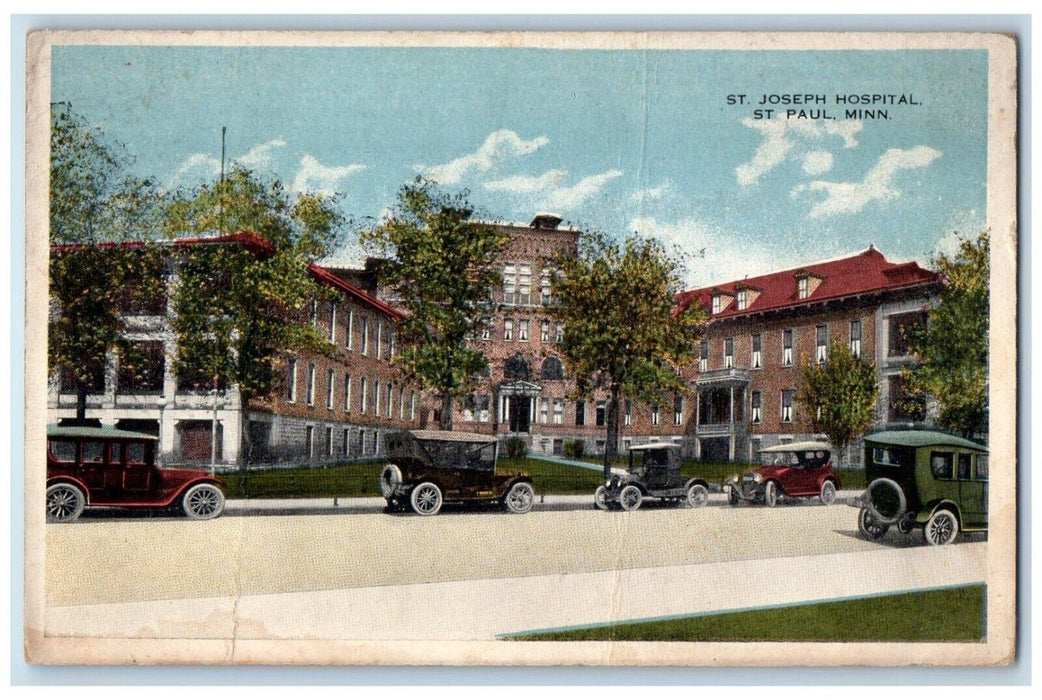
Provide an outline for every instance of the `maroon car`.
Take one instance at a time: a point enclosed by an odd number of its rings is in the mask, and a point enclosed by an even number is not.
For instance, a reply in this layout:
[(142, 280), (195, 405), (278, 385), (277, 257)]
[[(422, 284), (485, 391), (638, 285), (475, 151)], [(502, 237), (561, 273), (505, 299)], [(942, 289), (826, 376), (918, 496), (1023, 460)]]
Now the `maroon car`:
[(760, 450), (763, 466), (743, 475), (741, 480), (735, 475), (727, 485), (731, 506), (746, 501), (762, 503), (773, 507), (782, 497), (795, 498), (818, 497), (824, 505), (832, 504), (841, 485), (840, 479), (832, 469), (830, 446), (825, 442), (803, 442), (782, 444)]
[(223, 492), (224, 482), (203, 470), (158, 468), (155, 463), (157, 438), (152, 435), (106, 427), (104, 426), (48, 426), (47, 477), (46, 505), (48, 522), (65, 522), (75, 520), (86, 507), (150, 508), (179, 507), (191, 519), (202, 520), (215, 518), (223, 512), (225, 501)]

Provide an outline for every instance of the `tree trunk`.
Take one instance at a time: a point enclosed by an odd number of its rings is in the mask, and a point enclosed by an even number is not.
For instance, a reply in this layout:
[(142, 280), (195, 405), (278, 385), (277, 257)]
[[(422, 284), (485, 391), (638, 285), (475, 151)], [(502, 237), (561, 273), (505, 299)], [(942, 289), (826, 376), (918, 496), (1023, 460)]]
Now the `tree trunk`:
[(87, 393), (87, 387), (82, 383), (77, 383), (76, 396), (76, 420), (80, 421), (85, 420)]
[(604, 457), (604, 477), (606, 481), (610, 480), (612, 465), (617, 452), (616, 447), (618, 440), (618, 421), (619, 389), (617, 383), (612, 383), (607, 408), (607, 430)]
[(443, 394), (442, 397), (439, 425), (440, 429), (448, 431), (452, 430), (453, 396), (448, 394)]

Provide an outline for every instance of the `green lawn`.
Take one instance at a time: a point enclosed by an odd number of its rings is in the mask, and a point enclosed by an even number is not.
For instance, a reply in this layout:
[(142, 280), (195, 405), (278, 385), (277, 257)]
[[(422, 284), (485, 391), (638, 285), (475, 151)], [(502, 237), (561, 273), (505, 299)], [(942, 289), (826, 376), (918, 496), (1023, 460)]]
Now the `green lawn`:
[(982, 642), (985, 636), (985, 585), (973, 585), (946, 589), (841, 601), (626, 624), (609, 625), (571, 630), (523, 635), (507, 638), (525, 641), (717, 641), (742, 642), (748, 641), (923, 642)]

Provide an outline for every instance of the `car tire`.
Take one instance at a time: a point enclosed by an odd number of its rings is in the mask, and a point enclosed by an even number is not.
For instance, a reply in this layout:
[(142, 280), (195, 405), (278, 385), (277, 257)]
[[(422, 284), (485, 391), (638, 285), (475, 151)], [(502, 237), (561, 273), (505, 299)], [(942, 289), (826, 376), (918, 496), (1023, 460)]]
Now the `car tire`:
[(608, 499), (608, 490), (606, 486), (600, 484), (594, 493), (594, 504), (597, 509), (604, 510), (608, 510), (610, 506)]
[(643, 499), (640, 488), (633, 484), (626, 485), (619, 493), (618, 501), (623, 510), (632, 511), (639, 509)]
[(422, 482), (413, 489), (410, 498), (410, 502), (414, 511), (418, 514), (428, 516), (437, 514), (441, 509), (443, 502), (442, 490), (435, 484), (431, 482)]
[(380, 476), (380, 490), (385, 499), (391, 497), (398, 485), (402, 483), (402, 475), (398, 466), (394, 464), (389, 463), (383, 469)]
[(939, 509), (933, 513), (924, 527), (924, 534), (928, 543), (935, 546), (947, 545), (954, 541), (959, 531), (958, 519), (953, 511), (946, 509)]
[(763, 496), (764, 504), (769, 507), (773, 507), (776, 506), (780, 495), (779, 492), (779, 488), (777, 482), (773, 481), (768, 481), (765, 486)]
[(529, 512), (533, 509), (535, 495), (534, 490), (530, 484), (526, 482), (516, 482), (508, 491), (504, 499), (505, 506), (511, 513), (520, 514), (524, 514)]
[(837, 495), (835, 482), (830, 479), (828, 479), (822, 483), (819, 496), (821, 503), (826, 506), (832, 505), (835, 501)]
[(225, 497), (219, 488), (211, 484), (196, 484), (188, 489), (184, 494), (181, 503), (183, 511), (188, 518), (194, 520), (207, 520), (217, 518), (222, 514), (225, 507)]
[(696, 508), (704, 507), (707, 503), (709, 498), (709, 492), (706, 486), (699, 483), (694, 483), (687, 490), (685, 502), (689, 507)]
[(85, 496), (82, 490), (72, 484), (66, 483), (58, 483), (47, 488), (46, 495), (46, 506), (47, 522), (69, 522), (78, 518), (82, 513), (86, 504)]
[(883, 537), (889, 529), (889, 525), (878, 521), (873, 514), (868, 508), (861, 508), (859, 512), (858, 521), (859, 532), (863, 535), (873, 540), (877, 540)]
[[(907, 506), (907, 500), (901, 485), (892, 479), (884, 478), (877, 478), (868, 485), (862, 500), (870, 510), (877, 521), (889, 525), (899, 521), (906, 512)], [(881, 500), (885, 504), (886, 498), (886, 490), (890, 490), (896, 502), (892, 504), (891, 513), (881, 514), (873, 494), (879, 492), (882, 496)]]

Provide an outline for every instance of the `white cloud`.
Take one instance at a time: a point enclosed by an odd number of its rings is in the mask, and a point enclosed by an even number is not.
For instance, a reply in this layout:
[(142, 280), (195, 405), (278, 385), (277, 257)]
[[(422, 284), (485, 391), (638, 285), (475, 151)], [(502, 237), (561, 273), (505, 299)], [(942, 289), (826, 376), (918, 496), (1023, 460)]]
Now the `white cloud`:
[(630, 197), (631, 201), (638, 203), (642, 203), (648, 201), (660, 201), (674, 194), (675, 190), (675, 184), (670, 180), (666, 180), (656, 186), (643, 188), (632, 193)]
[(172, 176), (169, 183), (171, 189), (186, 184), (194, 185), (200, 182), (212, 179), (220, 173), (220, 160), (204, 153), (197, 153), (187, 157)]
[(686, 284), (688, 288), (709, 286), (796, 266), (801, 262), (781, 252), (769, 241), (763, 239), (753, 240), (742, 238), (693, 217), (672, 221), (661, 221), (653, 217), (639, 217), (630, 221), (628, 228), (643, 235), (656, 237), (669, 249), (675, 249), (685, 257), (687, 269)]
[(313, 191), (323, 194), (327, 194), (336, 190), (339, 183), (348, 176), (365, 169), (366, 165), (356, 163), (343, 166), (332, 166), (324, 165), (310, 155), (303, 155), (300, 161), (299, 168), (289, 188), (295, 192)]
[(810, 151), (804, 155), (803, 160), (802, 168), (805, 173), (809, 175), (819, 175), (832, 169), (834, 160), (833, 155), (827, 151)]
[(273, 155), (275, 150), (286, 146), (286, 141), (282, 139), (274, 139), (272, 140), (255, 146), (244, 155), (233, 160), (235, 162), (247, 168), (254, 170), (272, 170)]
[(510, 157), (527, 155), (536, 151), (549, 143), (549, 139), (541, 136), (525, 141), (516, 132), (506, 129), (491, 132), (477, 151), (460, 157), (446, 163), (432, 166), (415, 166), (416, 170), (440, 184), (447, 185), (455, 184), (472, 171), (486, 172)]
[(962, 240), (969, 239), (974, 239), (982, 232), (986, 230), (987, 225), (984, 219), (976, 209), (955, 211), (952, 215), (947, 226), (948, 233), (938, 240), (933, 251), (930, 251), (930, 255), (941, 253), (950, 256), (957, 254)]
[(791, 193), (794, 197), (806, 192), (826, 192), (826, 197), (812, 208), (809, 215), (814, 218), (861, 211), (868, 203), (878, 200), (891, 200), (900, 196), (901, 191), (892, 185), (898, 171), (926, 167), (943, 154), (939, 151), (923, 144), (907, 150), (895, 148), (888, 149), (860, 182), (841, 182), (815, 181), (795, 187)]
[(579, 206), (592, 196), (598, 193), (607, 183), (623, 174), (621, 170), (613, 169), (605, 172), (585, 177), (570, 187), (558, 188), (551, 192), (543, 204), (543, 208), (554, 210), (561, 210)]
[(484, 183), (484, 188), (490, 191), (503, 191), (518, 194), (529, 194), (543, 191), (560, 184), (568, 172), (561, 170), (550, 170), (538, 176), (516, 175)]
[(744, 186), (752, 185), (784, 161), (798, 144), (791, 136), (798, 136), (805, 140), (820, 140), (827, 136), (840, 136), (843, 140), (845, 149), (853, 148), (859, 145), (856, 137), (863, 127), (862, 122), (857, 120), (844, 121), (788, 120), (779, 119), (761, 120), (747, 118), (742, 121), (744, 126), (760, 131), (763, 135), (763, 140), (754, 154), (751, 160), (736, 167), (735, 171), (738, 183)]

